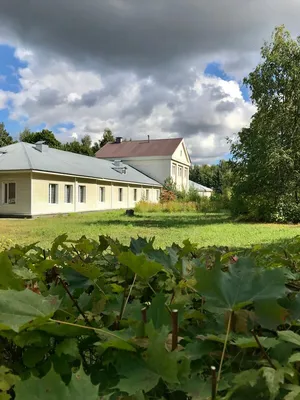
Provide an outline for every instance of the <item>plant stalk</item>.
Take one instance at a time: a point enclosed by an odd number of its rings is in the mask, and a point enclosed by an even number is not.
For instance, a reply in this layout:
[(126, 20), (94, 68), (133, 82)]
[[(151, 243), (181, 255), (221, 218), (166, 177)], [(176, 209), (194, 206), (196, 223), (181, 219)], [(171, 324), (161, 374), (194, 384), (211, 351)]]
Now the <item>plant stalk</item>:
[(89, 321), (82, 310), (81, 309), (77, 301), (70, 292), (67, 285), (66, 284), (60, 276), (59, 275), (59, 280), (63, 287), (66, 292), (70, 298), (77, 309), (84, 319), (87, 325), (91, 326), (91, 325)]
[(52, 322), (65, 325), (72, 326), (78, 328), (86, 329), (96, 331), (94, 332), (99, 332), (105, 335), (110, 336), (111, 336), (118, 339), (118, 340), (122, 340), (127, 343), (125, 340), (109, 331), (104, 330), (100, 328), (97, 328), (90, 326), (81, 325), (68, 322), (59, 320), (51, 319), (50, 317), (49, 321)]
[(218, 373), (217, 380), (216, 391), (217, 391), (219, 380), (220, 382), (222, 368), (224, 360), (226, 350), (231, 326), (232, 317), (234, 313), (234, 311), (231, 311), (230, 314), (228, 322), (226, 335), (223, 348), (220, 364)]
[(254, 338), (264, 357), (268, 362), (270, 366), (274, 369), (276, 369), (276, 368), (269, 356), (260, 342), (258, 337), (253, 329), (252, 328), (251, 332)]
[(212, 383), (212, 391), (211, 400), (215, 400), (216, 399), (217, 391), (217, 380), (216, 367), (212, 366), (211, 367)]
[(125, 300), (122, 305), (122, 308), (120, 313), (118, 322), (121, 321), (124, 315), (126, 307), (128, 303), (133, 288), (137, 277), (137, 273), (136, 275), (135, 273), (133, 281), (131, 285), (127, 296)]
[(145, 307), (143, 308), (142, 308), (141, 312), (142, 316), (142, 320), (145, 325), (147, 322), (147, 308)]
[(172, 351), (173, 351), (177, 348), (178, 344), (178, 310), (172, 310), (171, 317), (172, 315)]

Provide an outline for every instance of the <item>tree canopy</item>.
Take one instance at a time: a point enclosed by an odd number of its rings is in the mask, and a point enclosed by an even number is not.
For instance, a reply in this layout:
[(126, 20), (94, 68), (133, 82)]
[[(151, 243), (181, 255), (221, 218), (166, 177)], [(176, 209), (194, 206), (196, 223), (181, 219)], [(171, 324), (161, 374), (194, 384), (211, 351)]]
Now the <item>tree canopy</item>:
[[(93, 143), (91, 138), (88, 134), (82, 137), (80, 141), (76, 140), (70, 141), (72, 142), (63, 143), (58, 140), (52, 131), (45, 129), (41, 131), (35, 132), (30, 131), (28, 128), (25, 128), (23, 132), (20, 133), (19, 138), (20, 141), (30, 143), (35, 143), (39, 141), (44, 141), (49, 147), (63, 150), (84, 155), (94, 156), (99, 149), (109, 142), (114, 141), (114, 137), (110, 129), (105, 129), (103, 134), (103, 138), (97, 142)], [(13, 143), (13, 139), (9, 136), (8, 136), (11, 140), (11, 143), (5, 143), (4, 139), (6, 139), (8, 134), (5, 130), (3, 122), (0, 126), (0, 146), (2, 146)], [(3, 134), (3, 140), (1, 139)]]
[(294, 40), (283, 25), (275, 29), (270, 43), (265, 43), (261, 50), (262, 60), (255, 69), (244, 81), (250, 90), (252, 101), (257, 108), (249, 128), (244, 128), (239, 132), (237, 141), (232, 144), (234, 179), (235, 183), (233, 193), (233, 210), (235, 214), (247, 214), (250, 218), (259, 220), (300, 221), (300, 199), (299, 195), (300, 175), (300, 121), (299, 117), (300, 107), (300, 37)]
[(229, 194), (232, 184), (232, 174), (230, 165), (230, 161), (221, 160), (218, 164), (214, 165), (194, 165), (190, 170), (190, 180), (203, 185), (210, 188), (214, 189), (215, 193), (225, 194)]
[(0, 123), (0, 147), (8, 146), (9, 145), (15, 143), (14, 139), (12, 138), (6, 129), (4, 123)]

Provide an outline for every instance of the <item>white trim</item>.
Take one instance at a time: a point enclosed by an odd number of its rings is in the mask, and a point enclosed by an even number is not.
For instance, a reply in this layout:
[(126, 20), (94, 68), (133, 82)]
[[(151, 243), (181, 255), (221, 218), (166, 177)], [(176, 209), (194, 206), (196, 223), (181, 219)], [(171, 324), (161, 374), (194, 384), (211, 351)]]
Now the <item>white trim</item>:
[(98, 178), (95, 177), (81, 176), (69, 174), (65, 174), (51, 171), (46, 171), (32, 170), (33, 173), (39, 173), (43, 174), (54, 175), (70, 177), (74, 177), (77, 179), (84, 179), (97, 180), (111, 183), (124, 184), (137, 185), (150, 186), (157, 186), (161, 187), (163, 186), (159, 183), (145, 183), (130, 181), (122, 181), (111, 179), (102, 178), (98, 177)]

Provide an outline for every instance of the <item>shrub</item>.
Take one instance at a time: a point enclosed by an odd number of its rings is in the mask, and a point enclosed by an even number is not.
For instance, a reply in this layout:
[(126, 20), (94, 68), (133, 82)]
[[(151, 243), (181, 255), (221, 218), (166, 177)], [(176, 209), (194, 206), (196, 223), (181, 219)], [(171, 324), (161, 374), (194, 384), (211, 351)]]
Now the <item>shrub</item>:
[[(43, 249), (36, 245), (12, 248), (1, 255), (0, 282), (0, 366), (1, 380), (0, 399), (64, 399), (81, 400), (145, 398), (154, 400), (163, 399), (272, 399), (276, 400), (297, 399), (299, 394), (299, 287), (298, 278), (300, 239), (284, 244), (284, 248), (273, 246), (260, 246), (237, 253), (224, 248), (201, 249), (188, 240), (165, 249), (155, 249), (154, 238), (148, 240), (143, 238), (131, 239), (130, 245), (126, 246), (109, 237), (102, 236), (96, 241), (84, 237), (75, 241), (69, 240), (66, 234), (54, 239), (51, 249)], [(218, 373), (218, 380), (213, 379), (210, 366), (214, 366)]]

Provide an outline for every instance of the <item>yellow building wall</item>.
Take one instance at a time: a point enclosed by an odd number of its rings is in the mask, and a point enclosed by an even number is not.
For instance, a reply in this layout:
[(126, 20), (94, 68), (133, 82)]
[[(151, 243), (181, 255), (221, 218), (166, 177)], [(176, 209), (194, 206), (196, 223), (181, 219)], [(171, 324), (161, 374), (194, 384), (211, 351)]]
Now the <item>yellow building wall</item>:
[[(159, 199), (160, 189), (133, 184), (128, 184), (81, 178), (77, 178), (41, 173), (33, 173), (32, 186), (32, 215), (53, 214), (79, 212), (103, 210), (133, 208), (137, 202), (143, 198), (143, 194), (149, 189), (149, 201), (157, 202)], [(54, 204), (49, 203), (49, 184), (58, 184), (58, 202)], [(64, 185), (73, 185), (73, 203), (64, 203)], [(79, 202), (79, 185), (86, 186), (86, 199), (84, 203)], [(100, 202), (100, 187), (105, 187), (105, 202)], [(123, 192), (122, 201), (119, 201), (119, 187)], [(134, 202), (134, 189), (137, 189), (137, 200)]]
[[(7, 216), (19, 215), (24, 216), (31, 216), (31, 183), (30, 172), (20, 172), (18, 173), (0, 173), (0, 215)], [(8, 183), (11, 182), (16, 182), (16, 204), (4, 204), (4, 183)]]

